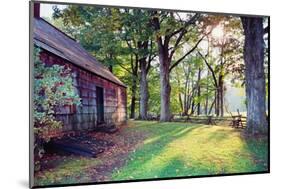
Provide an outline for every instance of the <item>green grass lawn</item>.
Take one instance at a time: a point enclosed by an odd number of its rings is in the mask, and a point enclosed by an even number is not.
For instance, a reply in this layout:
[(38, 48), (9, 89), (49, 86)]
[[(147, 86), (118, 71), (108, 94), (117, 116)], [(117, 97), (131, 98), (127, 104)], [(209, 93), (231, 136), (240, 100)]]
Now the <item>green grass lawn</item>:
[(129, 155), (129, 161), (119, 170), (112, 174), (112, 180), (133, 179), (160, 178), (166, 177), (187, 176), (234, 173), (267, 171), (267, 143), (265, 139), (247, 139), (243, 138), (239, 130), (224, 126), (218, 126), (196, 125), (180, 123), (168, 123), (146, 122), (137, 121), (135, 128), (136, 130), (148, 132), (149, 136), (144, 140), (142, 145), (134, 152)]
[(121, 128), (119, 132), (113, 135), (106, 135), (104, 136), (116, 143), (115, 147), (105, 152), (99, 157), (95, 159), (75, 157), (67, 158), (55, 168), (51, 170), (45, 170), (36, 175), (36, 181), (38, 185), (47, 184), (70, 184), (76, 182), (92, 182), (118, 180), (124, 180), (171, 177), (206, 175), (235, 173), (267, 171), (268, 167), (267, 155), (268, 156), (267, 139), (263, 137), (248, 139), (241, 134), (241, 130), (235, 129), (228, 126), (212, 126), (196, 124), (180, 123), (161, 123), (149, 121), (130, 121), (127, 126)]

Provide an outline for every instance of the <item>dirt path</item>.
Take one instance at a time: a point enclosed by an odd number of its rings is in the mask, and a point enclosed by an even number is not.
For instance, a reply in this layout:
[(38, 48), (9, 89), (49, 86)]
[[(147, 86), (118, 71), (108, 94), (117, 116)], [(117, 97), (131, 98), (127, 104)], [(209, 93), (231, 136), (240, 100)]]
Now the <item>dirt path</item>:
[(112, 181), (111, 177), (112, 173), (119, 170), (129, 159), (128, 157), (130, 153), (137, 149), (142, 144), (144, 140), (148, 135), (146, 131), (139, 132), (141, 131), (136, 132), (135, 126), (133, 122), (129, 122), (126, 124), (118, 126), (119, 130), (113, 134), (109, 134), (97, 132), (88, 133), (90, 134), (88, 135), (96, 138), (113, 144), (105, 148), (103, 153), (97, 155), (97, 158), (83, 157), (72, 155), (66, 155), (50, 154), (46, 155), (43, 161), (44, 167), (42, 170), (35, 173), (35, 181), (37, 185), (67, 184), (78, 183), (96, 182), (107, 181)]
[(134, 132), (134, 124), (129, 122), (127, 125), (123, 125), (119, 127), (119, 131), (113, 134), (99, 133), (90, 134), (98, 139), (102, 139), (114, 143), (113, 146), (105, 150), (106, 151), (97, 157), (101, 162), (98, 166), (89, 167), (88, 171), (92, 177), (92, 182), (107, 181), (111, 181), (111, 175), (113, 171), (116, 171), (125, 164), (128, 159), (128, 155), (132, 152), (142, 144), (147, 135), (145, 132)]

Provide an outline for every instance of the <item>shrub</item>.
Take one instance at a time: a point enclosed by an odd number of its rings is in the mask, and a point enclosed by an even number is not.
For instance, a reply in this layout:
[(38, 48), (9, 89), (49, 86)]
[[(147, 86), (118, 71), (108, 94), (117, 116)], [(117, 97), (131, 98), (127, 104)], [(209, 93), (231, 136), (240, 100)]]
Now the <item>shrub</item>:
[(67, 105), (80, 105), (81, 101), (73, 85), (73, 80), (71, 76), (71, 70), (65, 66), (56, 65), (48, 66), (41, 61), (39, 57), (40, 49), (36, 47), (34, 49), (34, 74), (33, 87), (34, 85), (33, 98), (34, 131), (35, 139), (35, 149), (37, 146), (39, 155), (42, 154), (42, 143), (49, 141), (48, 132), (56, 129), (60, 129), (64, 124), (60, 121), (56, 120), (54, 115), (56, 107)]

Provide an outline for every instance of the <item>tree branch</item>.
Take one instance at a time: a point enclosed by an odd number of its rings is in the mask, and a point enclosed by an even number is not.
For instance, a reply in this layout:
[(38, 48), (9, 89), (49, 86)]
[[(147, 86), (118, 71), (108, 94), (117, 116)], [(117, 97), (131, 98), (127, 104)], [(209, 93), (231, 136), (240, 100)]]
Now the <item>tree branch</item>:
[(199, 44), (203, 39), (205, 36), (201, 37), (201, 38), (195, 45), (192, 49), (191, 49), (184, 55), (180, 58), (169, 68), (169, 72), (171, 72), (173, 68), (177, 66), (182, 60), (196, 49)]
[(179, 14), (177, 13), (179, 12), (175, 12), (175, 13), (178, 17), (181, 22), (183, 22)]
[(136, 75), (137, 75), (138, 71), (138, 69), (139, 57), (137, 53), (135, 56), (135, 64), (136, 65), (132, 66), (133, 74)]
[(137, 54), (134, 50), (134, 49), (131, 44), (127, 38), (126, 36), (126, 40), (125, 40), (127, 44), (127, 45), (134, 55), (138, 55)]
[(175, 52), (175, 51), (177, 48), (184, 35), (186, 34), (186, 30), (185, 29), (183, 30), (182, 31), (177, 39), (172, 51), (171, 50), (170, 57), (168, 58), (172, 58), (172, 57)]
[(129, 73), (133, 75), (133, 73), (128, 69), (121, 64), (118, 64), (120, 67)]
[(146, 70), (147, 74), (150, 69), (152, 60), (158, 55), (155, 53), (153, 53), (153, 43), (151, 39), (150, 44), (150, 51), (148, 59), (147, 68), (146, 66)]
[(218, 87), (218, 85), (215, 73), (213, 69), (208, 62), (204, 56), (198, 51), (198, 53), (202, 58), (210, 71), (211, 71), (212, 75), (216, 88)]
[(195, 23), (195, 21), (199, 18), (200, 14), (196, 13), (195, 15), (191, 17), (188, 21), (185, 22), (184, 26), (175, 31), (169, 35), (171, 37), (179, 33), (188, 26)]

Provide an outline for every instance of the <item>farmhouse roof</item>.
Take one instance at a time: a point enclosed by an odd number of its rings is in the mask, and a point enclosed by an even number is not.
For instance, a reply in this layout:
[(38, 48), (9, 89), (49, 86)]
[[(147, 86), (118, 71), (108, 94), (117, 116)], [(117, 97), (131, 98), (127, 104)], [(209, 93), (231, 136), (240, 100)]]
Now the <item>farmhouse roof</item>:
[(89, 71), (110, 81), (122, 86), (126, 87), (126, 85), (122, 82), (114, 75), (110, 71), (88, 52), (81, 46), (81, 44), (74, 39), (70, 37), (60, 30), (43, 19), (34, 17), (34, 23), (33, 30), (33, 37), (35, 45), (36, 45), (58, 56), (71, 62), (76, 65), (81, 67)]

